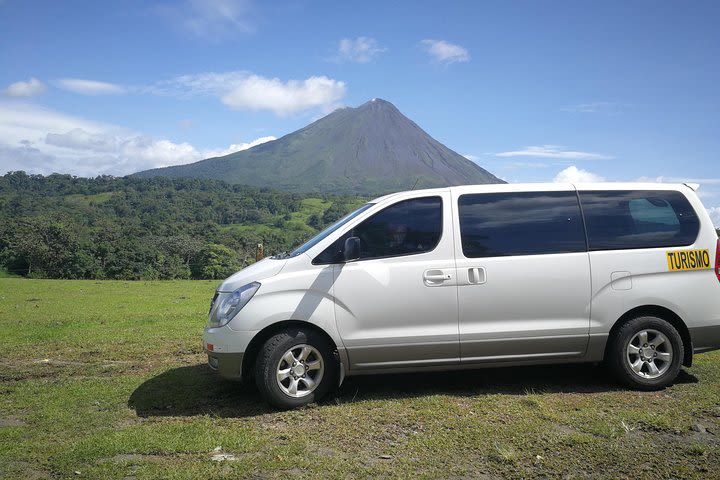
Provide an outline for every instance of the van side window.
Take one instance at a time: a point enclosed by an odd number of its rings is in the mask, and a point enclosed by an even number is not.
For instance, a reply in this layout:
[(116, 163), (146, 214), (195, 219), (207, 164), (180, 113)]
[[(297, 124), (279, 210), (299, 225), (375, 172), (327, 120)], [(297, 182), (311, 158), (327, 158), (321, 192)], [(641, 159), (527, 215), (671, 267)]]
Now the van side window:
[(582, 252), (586, 251), (586, 241), (581, 213), (576, 192), (572, 191), (564, 192), (527, 192), (505, 193), (468, 194), (459, 197), (459, 218), (463, 253), (467, 258)]
[(379, 212), (347, 232), (314, 259), (313, 264), (328, 264), (342, 261), (342, 249), (347, 238), (354, 236), (360, 238), (360, 260), (408, 255), (428, 252), (435, 249), (440, 240), (443, 226), (442, 217), (442, 199), (438, 197), (425, 197), (402, 201), (392, 205)]
[(699, 221), (695, 212), (686, 197), (677, 191), (583, 191), (579, 193), (587, 226), (590, 251), (618, 249), (649, 248), (684, 246), (694, 243), (699, 232)]

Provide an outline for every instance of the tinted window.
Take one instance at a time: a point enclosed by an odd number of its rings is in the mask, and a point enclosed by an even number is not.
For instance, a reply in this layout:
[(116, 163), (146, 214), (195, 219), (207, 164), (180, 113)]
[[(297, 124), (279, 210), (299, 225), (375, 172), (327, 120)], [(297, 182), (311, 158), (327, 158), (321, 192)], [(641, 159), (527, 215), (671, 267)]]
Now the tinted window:
[(463, 252), (466, 257), (484, 257), (581, 252), (586, 250), (585, 234), (576, 192), (521, 192), (519, 193), (503, 193), (462, 195), (459, 199), (459, 210), (461, 237)]
[(579, 193), (587, 226), (590, 250), (601, 250), (681, 246), (693, 244), (699, 231), (699, 222), (695, 212), (685, 196), (675, 191), (588, 191)]
[(433, 250), (439, 242), (442, 231), (442, 201), (440, 197), (427, 197), (402, 201), (386, 208), (355, 227), (345, 234), (319, 255), (315, 259), (313, 263), (318, 264), (336, 263), (342, 261), (342, 250), (346, 239), (354, 235), (360, 239), (360, 259), (380, 258), (421, 253)]
[(287, 256), (293, 257), (301, 254), (308, 250), (324, 239), (335, 231), (339, 229), (351, 220), (366, 210), (374, 205), (374, 204), (369, 203), (362, 206), (356, 210), (348, 214), (340, 219), (294, 250)]

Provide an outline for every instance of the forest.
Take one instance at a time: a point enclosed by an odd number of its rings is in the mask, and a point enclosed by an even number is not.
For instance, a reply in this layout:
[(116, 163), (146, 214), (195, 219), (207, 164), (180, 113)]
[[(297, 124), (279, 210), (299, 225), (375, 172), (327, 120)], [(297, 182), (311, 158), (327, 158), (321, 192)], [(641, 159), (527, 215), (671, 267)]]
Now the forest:
[(17, 171), (0, 176), (0, 275), (16, 275), (34, 278), (95, 279), (221, 279), (255, 261), (257, 243), (262, 243), (266, 255), (288, 250), (310, 238), (318, 231), (366, 201), (362, 198), (335, 196), (309, 196), (228, 184), (218, 180), (98, 176), (94, 179), (57, 174), (43, 176)]

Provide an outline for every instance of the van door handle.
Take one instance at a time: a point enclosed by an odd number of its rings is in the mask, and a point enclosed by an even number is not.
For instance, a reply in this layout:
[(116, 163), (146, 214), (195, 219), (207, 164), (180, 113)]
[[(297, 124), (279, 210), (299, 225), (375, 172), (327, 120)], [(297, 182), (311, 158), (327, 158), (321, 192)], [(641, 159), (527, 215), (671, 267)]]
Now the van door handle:
[(473, 267), (468, 269), (468, 282), (471, 284), (484, 284), (487, 280), (486, 275), (486, 271), (484, 267)]
[(427, 285), (430, 285), (442, 283), (448, 281), (452, 279), (451, 275), (441, 270), (428, 270), (423, 273), (423, 279)]
[(426, 274), (424, 277), (425, 280), (432, 281), (436, 281), (436, 282), (449, 280), (451, 279), (451, 275), (447, 274)]

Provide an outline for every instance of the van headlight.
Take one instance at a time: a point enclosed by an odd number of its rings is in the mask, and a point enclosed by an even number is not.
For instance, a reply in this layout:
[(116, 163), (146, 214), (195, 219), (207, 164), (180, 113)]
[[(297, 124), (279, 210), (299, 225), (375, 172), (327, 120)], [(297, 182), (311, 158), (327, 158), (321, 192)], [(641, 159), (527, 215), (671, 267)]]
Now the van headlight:
[(257, 282), (252, 282), (241, 287), (231, 292), (227, 292), (219, 293), (214, 302), (215, 307), (210, 316), (210, 323), (214, 326), (224, 326), (247, 304), (257, 291), (261, 284)]

